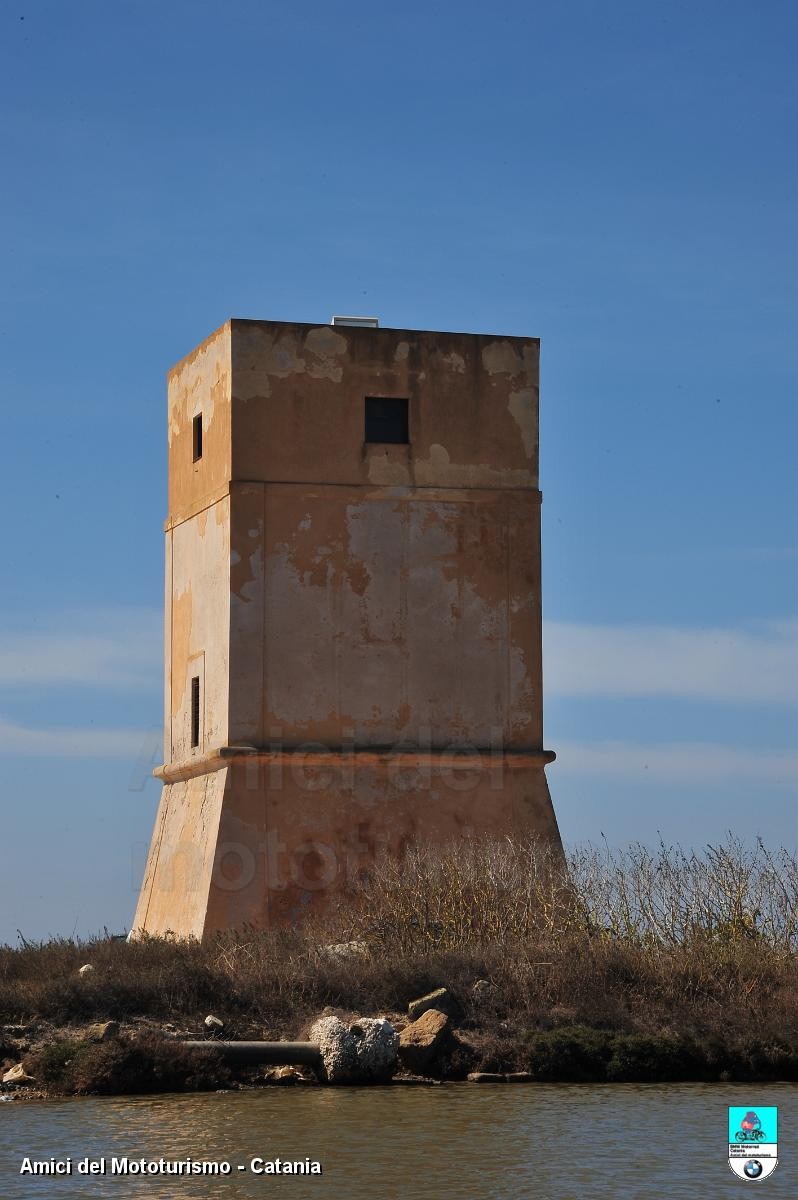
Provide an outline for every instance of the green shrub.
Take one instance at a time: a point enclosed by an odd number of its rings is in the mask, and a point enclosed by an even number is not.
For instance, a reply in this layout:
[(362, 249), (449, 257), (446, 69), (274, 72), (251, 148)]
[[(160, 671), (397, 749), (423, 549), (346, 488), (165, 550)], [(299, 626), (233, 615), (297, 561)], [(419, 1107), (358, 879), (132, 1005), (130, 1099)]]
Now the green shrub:
[(601, 1082), (606, 1079), (607, 1063), (613, 1053), (614, 1037), (609, 1031), (576, 1026), (571, 1028), (543, 1031), (531, 1035), (528, 1050), (528, 1068), (539, 1082)]
[(606, 1065), (606, 1079), (610, 1082), (658, 1082), (697, 1081), (707, 1078), (708, 1068), (706, 1057), (694, 1043), (688, 1039), (643, 1034), (619, 1035), (615, 1037), (611, 1056)]
[(148, 1034), (96, 1043), (86, 1041), (64, 1040), (42, 1047), (26, 1057), (23, 1064), (39, 1086), (60, 1094), (141, 1094), (184, 1091), (213, 1090), (230, 1082), (230, 1071), (223, 1065), (218, 1051), (211, 1046), (195, 1050), (156, 1035)]

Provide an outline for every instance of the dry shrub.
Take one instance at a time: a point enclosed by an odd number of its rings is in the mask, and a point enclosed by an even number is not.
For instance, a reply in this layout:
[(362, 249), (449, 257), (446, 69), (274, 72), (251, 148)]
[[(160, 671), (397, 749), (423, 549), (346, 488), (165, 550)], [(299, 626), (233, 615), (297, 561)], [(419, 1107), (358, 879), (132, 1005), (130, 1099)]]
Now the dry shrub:
[[(465, 1009), (464, 1027), (499, 1039), (491, 1060), (506, 1061), (508, 1052), (497, 1045), (518, 1040), (519, 1031), (593, 1027), (621, 1034), (749, 1041), (754, 1036), (781, 1046), (794, 1042), (798, 1025), (798, 865), (787, 853), (729, 840), (699, 853), (664, 846), (617, 851), (587, 847), (571, 852), (566, 868), (538, 844), (470, 842), (450, 851), (411, 850), (401, 862), (389, 862), (327, 915), (292, 932), (246, 930), (201, 943), (151, 938), (131, 943), (105, 938), (0, 948), (0, 1023), (45, 1018), (61, 1024), (92, 1019), (142, 1017), (183, 1022), (199, 1030), (205, 1013), (216, 1012), (239, 1036), (292, 1037), (325, 1006), (363, 1013), (404, 1011), (409, 1000), (444, 983), (459, 994)], [(363, 955), (340, 957), (320, 952), (325, 943), (362, 940), (369, 949)], [(496, 1000), (489, 1005), (472, 996), (472, 985), (480, 977), (497, 984)], [(91, 977), (78, 977), (78, 967), (88, 960), (96, 967)]]
[(542, 842), (467, 840), (455, 848), (414, 847), (401, 859), (389, 860), (360, 885), (354, 906), (349, 898), (338, 912), (338, 935), (383, 943), (400, 952), (425, 946), (453, 948), (542, 937), (555, 940), (581, 933), (661, 947), (712, 943), (733, 944), (754, 940), (784, 954), (798, 950), (798, 862), (785, 850), (770, 852), (760, 840), (752, 848), (730, 835), (723, 844), (697, 852), (663, 844), (653, 850), (637, 843), (625, 850), (584, 846), (571, 851), (564, 865), (559, 855)]

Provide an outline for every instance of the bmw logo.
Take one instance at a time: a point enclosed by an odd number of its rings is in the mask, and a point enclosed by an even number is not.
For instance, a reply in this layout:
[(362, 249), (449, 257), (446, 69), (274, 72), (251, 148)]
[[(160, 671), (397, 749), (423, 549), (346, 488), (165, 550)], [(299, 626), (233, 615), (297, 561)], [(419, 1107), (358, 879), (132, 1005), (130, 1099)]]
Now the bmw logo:
[(747, 1161), (744, 1167), (744, 1172), (747, 1178), (752, 1179), (757, 1179), (762, 1175), (763, 1169), (761, 1162), (757, 1160), (754, 1159)]

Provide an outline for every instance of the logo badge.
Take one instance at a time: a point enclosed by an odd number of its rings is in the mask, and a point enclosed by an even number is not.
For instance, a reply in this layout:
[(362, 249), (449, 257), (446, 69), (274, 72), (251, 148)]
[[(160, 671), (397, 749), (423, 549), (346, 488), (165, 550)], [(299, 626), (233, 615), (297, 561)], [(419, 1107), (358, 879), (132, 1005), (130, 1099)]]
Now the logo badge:
[(767, 1178), (775, 1169), (778, 1163), (778, 1108), (769, 1106), (737, 1106), (728, 1108), (729, 1164), (732, 1171), (741, 1180), (758, 1182)]

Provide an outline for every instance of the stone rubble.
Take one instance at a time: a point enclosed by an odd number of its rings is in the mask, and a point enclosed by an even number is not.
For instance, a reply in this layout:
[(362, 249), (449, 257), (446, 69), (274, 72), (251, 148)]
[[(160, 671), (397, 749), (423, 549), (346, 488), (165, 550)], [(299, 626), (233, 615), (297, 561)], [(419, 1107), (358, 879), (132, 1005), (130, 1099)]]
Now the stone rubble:
[(446, 1014), (455, 1019), (462, 1015), (462, 1009), (457, 999), (450, 990), (445, 987), (440, 987), (425, 995), (410, 1002), (408, 1006), (408, 1014), (411, 1020), (416, 1020), (425, 1012), (430, 1009), (435, 1009)]
[(399, 1057), (402, 1066), (411, 1072), (421, 1074), (437, 1060), (451, 1044), (452, 1038), (451, 1020), (448, 1015), (435, 1009), (428, 1009), (415, 1021), (406, 1026), (400, 1034)]

